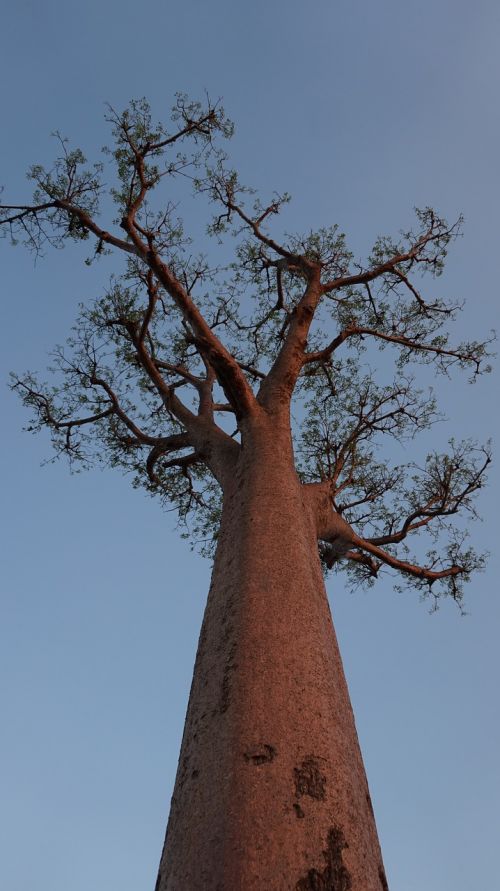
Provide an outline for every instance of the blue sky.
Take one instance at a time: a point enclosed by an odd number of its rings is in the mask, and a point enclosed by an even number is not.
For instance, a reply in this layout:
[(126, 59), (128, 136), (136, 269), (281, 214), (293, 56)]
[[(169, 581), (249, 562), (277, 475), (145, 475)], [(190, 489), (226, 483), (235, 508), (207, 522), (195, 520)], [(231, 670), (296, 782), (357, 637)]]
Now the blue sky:
[[(452, 248), (442, 288), (468, 300), (456, 337), (481, 336), (498, 325), (498, 107), (500, 7), (492, 0), (463, 0), (298, 2), (171, 2), (17, 0), (2, 10), (2, 124), (0, 178), (14, 200), (29, 194), (23, 172), (31, 162), (52, 158), (51, 131), (58, 128), (93, 157), (105, 142), (104, 101), (121, 108), (131, 97), (147, 96), (159, 114), (170, 107), (175, 90), (221, 97), (237, 126), (231, 154), (246, 180), (265, 191), (289, 190), (294, 199), (288, 214), (296, 231), (337, 221), (357, 253), (368, 249), (378, 233), (395, 232), (409, 221), (412, 207), (431, 204), (449, 218), (465, 213), (464, 237)], [(0, 886), (8, 891), (132, 891), (154, 887), (210, 568), (179, 539), (173, 517), (112, 471), (70, 476), (64, 464), (39, 465), (51, 455), (46, 439), (21, 433), (24, 411), (4, 387), (2, 416), (3, 565), (0, 642), (1, 732)], [(461, 891), (493, 886), (497, 878), (497, 805), (499, 789), (498, 634), (499, 623), (496, 489), (499, 474), (495, 466), (481, 504), (484, 522), (475, 529), (476, 541), (493, 553), (487, 571), (468, 586), (466, 619), (447, 602), (435, 616), (410, 593), (395, 594), (389, 578), (368, 592), (345, 593), (340, 576), (329, 581), (329, 594), (342, 648), (391, 888), (400, 891)], [(65, 339), (80, 301), (98, 295), (103, 268), (85, 268), (72, 248), (38, 261), (2, 242), (2, 382), (10, 370), (43, 369), (49, 348)], [(459, 378), (438, 385), (441, 402), (456, 436), (498, 437), (498, 372), (470, 388)]]

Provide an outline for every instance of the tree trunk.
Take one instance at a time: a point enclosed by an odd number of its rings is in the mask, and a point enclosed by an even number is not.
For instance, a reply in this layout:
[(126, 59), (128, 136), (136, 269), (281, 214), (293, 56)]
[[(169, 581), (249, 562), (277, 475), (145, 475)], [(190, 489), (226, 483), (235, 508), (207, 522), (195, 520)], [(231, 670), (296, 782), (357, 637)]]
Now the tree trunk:
[(315, 517), (295, 472), (288, 426), (260, 420), (244, 440), (234, 478), (225, 488), (222, 523), (209, 596), (201, 632), (167, 834), (155, 891), (388, 891), (353, 715), (319, 563)]

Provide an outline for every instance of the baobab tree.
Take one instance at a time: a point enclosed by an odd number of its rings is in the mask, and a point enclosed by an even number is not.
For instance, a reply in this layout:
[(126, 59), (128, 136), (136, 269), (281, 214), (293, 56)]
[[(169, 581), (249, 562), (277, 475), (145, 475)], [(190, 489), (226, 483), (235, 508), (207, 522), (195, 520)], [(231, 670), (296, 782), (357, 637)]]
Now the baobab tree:
[[(233, 131), (220, 104), (193, 102), (179, 94), (169, 126), (154, 123), (146, 100), (134, 101), (124, 112), (108, 111), (114, 141), (105, 160), (116, 176), (111, 190), (104, 184), (104, 164), (91, 165), (60, 136), (58, 156), (51, 171), (37, 165), (28, 173), (36, 188), (31, 202), (1, 206), (2, 230), (37, 253), (83, 239), (91, 245), (89, 263), (112, 251), (122, 257), (123, 267), (95, 302), (83, 307), (67, 346), (53, 351), (51, 384), (41, 383), (33, 373), (13, 377), (12, 386), (32, 413), (31, 430), (49, 429), (56, 453), (84, 466), (100, 461), (131, 473), (133, 482), (177, 508), (181, 522), (204, 551), (215, 550), (213, 575), (200, 637), (172, 805), (156, 891), (290, 891), (386, 891), (387, 886), (364, 769), (324, 585), (324, 571), (345, 571), (351, 584), (372, 584), (384, 571), (435, 600), (447, 595), (461, 605), (463, 585), (484, 561), (469, 545), (463, 519), (475, 515), (475, 499), (491, 457), (487, 446), (451, 441), (446, 452), (432, 450), (422, 463), (390, 464), (397, 451), (379, 452), (383, 440), (408, 441), (439, 418), (433, 394), (419, 386), (410, 370), (421, 363), (444, 373), (466, 368), (474, 379), (486, 369), (488, 341), (453, 344), (446, 332), (461, 306), (423, 291), (422, 279), (440, 276), (448, 247), (460, 232), (460, 220), (450, 225), (430, 208), (416, 211), (415, 227), (394, 237), (379, 237), (366, 261), (356, 260), (336, 225), (303, 235), (283, 234), (276, 219), (289, 197), (277, 194), (262, 202), (231, 170), (221, 144)], [(200, 210), (191, 236), (178, 216), (183, 184), (196, 193)], [(206, 209), (211, 215), (203, 233), (198, 220)], [(377, 347), (387, 351), (377, 366)]]

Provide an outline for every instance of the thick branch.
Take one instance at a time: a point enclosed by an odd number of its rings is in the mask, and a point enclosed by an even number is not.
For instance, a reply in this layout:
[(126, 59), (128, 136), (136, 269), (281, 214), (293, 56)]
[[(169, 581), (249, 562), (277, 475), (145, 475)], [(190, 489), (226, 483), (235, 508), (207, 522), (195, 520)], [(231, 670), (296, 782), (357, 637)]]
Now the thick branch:
[[(206, 413), (203, 409), (203, 398), (200, 398), (200, 414), (196, 415), (188, 409), (176, 394), (173, 388), (167, 384), (160, 372), (155, 361), (146, 348), (143, 342), (138, 339), (135, 325), (131, 323), (126, 326), (137, 353), (138, 360), (155, 386), (166, 408), (184, 425), (199, 456), (203, 457), (218, 481), (222, 484), (225, 478), (231, 471), (239, 449), (238, 444), (219, 427), (213, 420), (213, 412)], [(211, 388), (210, 378), (207, 385)]]
[(319, 281), (321, 270), (317, 267), (310, 270), (308, 283), (304, 294), (292, 314), (283, 345), (266, 378), (261, 385), (258, 396), (259, 402), (267, 407), (276, 407), (283, 403), (287, 404), (293, 392), (297, 380), (303, 365), (308, 333), (321, 296)]
[[(159, 441), (151, 450), (146, 461), (146, 469), (151, 482), (158, 484), (162, 484), (154, 469), (157, 462), (163, 455), (171, 452), (187, 448), (192, 444), (188, 434), (182, 433), (166, 437)], [(170, 466), (183, 466), (180, 462), (185, 462), (188, 456), (191, 464), (195, 459), (200, 460), (199, 456), (194, 453), (192, 455), (186, 456), (179, 456), (166, 464)]]
[(116, 236), (101, 228), (87, 212), (71, 202), (61, 199), (38, 205), (20, 205), (16, 206), (8, 205), (1, 205), (0, 210), (11, 210), (16, 212), (5, 217), (0, 221), (2, 225), (20, 222), (27, 218), (36, 218), (46, 210), (60, 210), (66, 213), (70, 219), (74, 216), (84, 228), (95, 235), (100, 242), (117, 248), (127, 253), (139, 255), (137, 248), (129, 242)]
[[(391, 554), (369, 540), (357, 535), (351, 525), (333, 509), (330, 497), (330, 485), (328, 481), (320, 484), (312, 484), (304, 486), (305, 493), (314, 506), (317, 524), (318, 539), (329, 544), (328, 552), (325, 553), (325, 560), (330, 567), (339, 559), (344, 558), (363, 563), (371, 568), (374, 575), (379, 570), (373, 558), (403, 573), (427, 582), (431, 584), (440, 579), (460, 576), (467, 573), (467, 567), (455, 563), (439, 571), (402, 560)], [(362, 555), (370, 554), (370, 557), (360, 556), (360, 551)]]
[(193, 340), (200, 353), (205, 356), (215, 370), (220, 383), (237, 416), (241, 417), (255, 411), (256, 401), (252, 390), (238, 363), (214, 333), (194, 302), (167, 265), (163, 263), (155, 252), (149, 252), (144, 258), (158, 279), (177, 305), (194, 334)]
[[(426, 581), (432, 583), (440, 579), (456, 576), (466, 573), (466, 568), (462, 566), (454, 564), (441, 570), (437, 571), (401, 560), (367, 540), (355, 535), (353, 539), (353, 544), (377, 558), (383, 563), (399, 571), (413, 576)], [(344, 555), (349, 558), (349, 551)]]
[[(255, 410), (256, 402), (253, 392), (238, 363), (215, 334), (190, 296), (167, 264), (162, 261), (150, 243), (145, 243), (139, 235), (135, 224), (136, 202), (131, 205), (121, 224), (129, 237), (126, 241), (108, 232), (98, 225), (89, 213), (68, 200), (58, 199), (41, 205), (25, 206), (9, 206), (1, 209), (16, 211), (2, 219), (2, 224), (11, 224), (22, 221), (27, 217), (34, 219), (48, 210), (60, 211), (66, 214), (70, 220), (75, 217), (85, 230), (93, 233), (98, 239), (100, 243), (108, 245), (138, 257), (144, 262), (174, 301), (193, 333), (196, 346), (207, 358), (213, 367), (229, 401), (233, 407), (237, 416), (241, 417)], [(142, 332), (143, 337), (146, 332), (149, 319), (146, 315)], [(152, 312), (152, 283), (151, 279), (150, 286), (150, 312)]]

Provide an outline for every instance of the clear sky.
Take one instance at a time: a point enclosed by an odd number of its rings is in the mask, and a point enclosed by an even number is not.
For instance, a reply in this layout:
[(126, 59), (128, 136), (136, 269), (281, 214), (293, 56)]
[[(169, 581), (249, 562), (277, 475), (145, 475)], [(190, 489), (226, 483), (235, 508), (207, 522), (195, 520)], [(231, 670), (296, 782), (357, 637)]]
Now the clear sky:
[[(2, 4), (2, 128), (0, 178), (14, 200), (29, 195), (23, 172), (30, 163), (51, 159), (50, 132), (58, 128), (93, 157), (105, 142), (104, 101), (121, 108), (131, 97), (148, 96), (159, 115), (170, 107), (175, 90), (221, 97), (237, 128), (232, 154), (246, 181), (267, 190), (291, 191), (293, 228), (299, 231), (338, 221), (356, 251), (366, 250), (379, 232), (395, 232), (408, 222), (413, 206), (433, 205), (449, 219), (465, 213), (465, 236), (452, 248), (442, 289), (468, 300), (456, 337), (481, 336), (498, 324), (498, 208), (500, 9), (497, 0), (424, 0), (412, 4), (394, 0), (252, 0), (186, 0), (183, 4), (160, 0), (20, 0)], [(6, 891), (152, 891), (164, 833), (210, 567), (179, 539), (172, 516), (112, 471), (70, 476), (64, 463), (39, 466), (51, 454), (46, 439), (21, 433), (24, 412), (5, 387), (2, 393), (2, 541), (0, 797), (0, 887)], [(492, 552), (488, 570), (468, 587), (466, 619), (448, 602), (433, 616), (412, 594), (395, 594), (389, 578), (368, 592), (345, 593), (341, 577), (331, 577), (329, 588), (373, 798), (391, 891), (470, 891), (496, 887), (498, 881), (499, 623), (497, 523), (497, 467), (481, 503), (484, 522), (475, 529), (476, 540)], [(43, 369), (49, 349), (66, 338), (79, 301), (98, 296), (103, 267), (85, 268), (71, 247), (38, 262), (2, 242), (2, 382), (10, 370)], [(469, 388), (459, 377), (437, 389), (450, 422), (437, 448), (450, 432), (484, 438), (498, 434), (498, 372)]]

